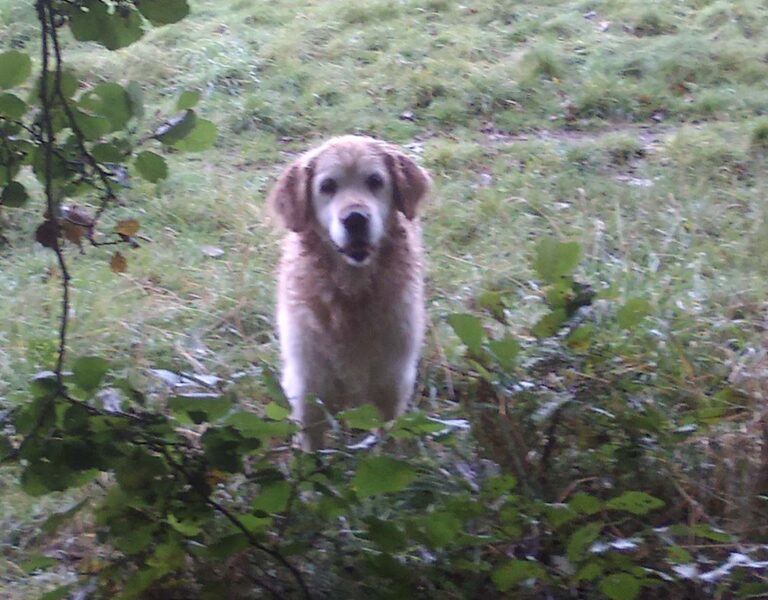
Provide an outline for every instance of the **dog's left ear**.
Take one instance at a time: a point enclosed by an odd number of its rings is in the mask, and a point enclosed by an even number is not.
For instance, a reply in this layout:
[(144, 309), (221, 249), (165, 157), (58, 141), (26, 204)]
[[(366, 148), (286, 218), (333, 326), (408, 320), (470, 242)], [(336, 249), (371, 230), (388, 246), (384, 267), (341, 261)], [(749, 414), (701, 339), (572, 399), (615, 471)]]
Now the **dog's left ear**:
[(392, 147), (386, 146), (384, 150), (384, 158), (392, 181), (393, 193), (396, 208), (404, 214), (410, 221), (416, 216), (417, 206), (430, 190), (431, 186), (431, 179), (428, 173), (420, 167), (411, 159)]
[(308, 227), (311, 219), (311, 185), (314, 169), (314, 161), (306, 161), (299, 159), (285, 169), (268, 195), (267, 202), (274, 212), (278, 214), (286, 228), (295, 232), (300, 232)]

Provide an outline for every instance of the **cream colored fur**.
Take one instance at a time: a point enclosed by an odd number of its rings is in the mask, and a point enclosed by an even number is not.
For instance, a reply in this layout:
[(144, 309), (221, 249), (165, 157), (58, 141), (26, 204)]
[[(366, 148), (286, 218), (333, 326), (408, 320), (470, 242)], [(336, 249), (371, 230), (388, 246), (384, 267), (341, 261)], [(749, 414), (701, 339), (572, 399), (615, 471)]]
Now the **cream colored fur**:
[[(415, 209), (430, 189), (429, 175), (395, 147), (368, 137), (346, 136), (332, 139), (288, 166), (271, 192), (269, 201), (287, 228), (279, 270), (277, 319), (282, 358), (282, 385), (293, 407), (293, 418), (302, 425), (301, 445), (307, 450), (323, 447), (327, 421), (323, 409), (316, 404), (316, 397), (332, 413), (371, 402), (388, 421), (403, 413), (412, 395), (425, 327), (421, 233)], [(369, 215), (370, 240), (364, 260), (354, 260), (345, 252), (348, 241), (339, 220), (352, 209)], [(370, 184), (374, 172), (380, 179), (380, 186)], [(336, 184), (332, 194), (328, 194), (330, 178)]]

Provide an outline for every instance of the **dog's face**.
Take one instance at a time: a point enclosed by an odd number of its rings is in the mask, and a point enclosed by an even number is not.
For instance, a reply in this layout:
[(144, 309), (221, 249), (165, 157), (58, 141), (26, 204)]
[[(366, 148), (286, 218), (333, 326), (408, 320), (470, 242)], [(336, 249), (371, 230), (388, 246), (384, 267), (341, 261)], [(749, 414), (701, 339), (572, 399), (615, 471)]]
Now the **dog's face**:
[(417, 205), (430, 189), (430, 179), (426, 172), (394, 147), (371, 138), (356, 136), (346, 136), (333, 139), (301, 157), (286, 169), (270, 194), (269, 201), (289, 229), (299, 232), (314, 228), (339, 251), (348, 264), (361, 267), (370, 263), (388, 232), (394, 211), (400, 211), (409, 219), (415, 218)]

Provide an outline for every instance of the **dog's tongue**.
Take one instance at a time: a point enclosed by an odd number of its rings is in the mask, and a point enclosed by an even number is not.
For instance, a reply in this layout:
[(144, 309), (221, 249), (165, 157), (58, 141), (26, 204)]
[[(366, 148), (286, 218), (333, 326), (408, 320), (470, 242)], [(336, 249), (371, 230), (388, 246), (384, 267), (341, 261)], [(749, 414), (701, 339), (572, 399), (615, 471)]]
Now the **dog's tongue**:
[(362, 262), (368, 255), (367, 249), (352, 249), (347, 253), (349, 257), (358, 262)]
[(365, 243), (356, 243), (354, 242), (341, 251), (353, 260), (357, 262), (362, 262), (368, 257), (369, 253), (369, 246)]

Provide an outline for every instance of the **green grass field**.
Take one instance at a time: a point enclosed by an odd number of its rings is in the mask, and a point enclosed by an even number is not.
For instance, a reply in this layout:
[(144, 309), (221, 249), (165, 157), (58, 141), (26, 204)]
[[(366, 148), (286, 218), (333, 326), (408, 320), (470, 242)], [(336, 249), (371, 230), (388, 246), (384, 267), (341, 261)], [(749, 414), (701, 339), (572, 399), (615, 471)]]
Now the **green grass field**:
[[(69, 248), (74, 287), (70, 356), (98, 353), (110, 358), (118, 369), (152, 387), (147, 368), (160, 368), (231, 378), (234, 373), (277, 365), (272, 316), (278, 233), (264, 206), (265, 193), (281, 167), (297, 153), (333, 134), (359, 132), (401, 143), (435, 175), (436, 193), (423, 214), (429, 259), (429, 310), (433, 325), (423, 369), (423, 387), (442, 386), (443, 368), (462, 362), (462, 347), (445, 323), (447, 313), (479, 311), (476, 300), (484, 290), (504, 292), (511, 300), (508, 310), (511, 331), (522, 340), (533, 340), (530, 329), (543, 312), (540, 287), (531, 265), (537, 240), (545, 236), (580, 242), (586, 254), (577, 275), (599, 290), (612, 289), (620, 300), (640, 294), (652, 303), (651, 332), (641, 342), (650, 354), (660, 345), (679, 343), (684, 362), (697, 365), (678, 385), (689, 390), (716, 371), (746, 393), (741, 433), (751, 441), (755, 424), (768, 416), (768, 336), (768, 6), (760, 0), (714, 1), (565, 0), (461, 3), (444, 0), (332, 2), (194, 0), (192, 14), (181, 23), (152, 31), (135, 45), (112, 53), (90, 44), (66, 43), (68, 64), (89, 81), (140, 82), (149, 108), (140, 127), (155, 128), (183, 90), (202, 91), (201, 114), (219, 125), (219, 138), (214, 151), (170, 157), (171, 177), (156, 185), (137, 180), (120, 194), (124, 202), (107, 213), (104, 228), (121, 218), (138, 217), (146, 240), (138, 250), (125, 251), (129, 270), (120, 276), (110, 270), (107, 250)], [(60, 282), (53, 255), (32, 242), (42, 206), (31, 202), (25, 210), (0, 210), (0, 408), (24, 401), (29, 377), (51, 367), (55, 356)], [(26, 548), (38, 542), (34, 529), (57, 499), (31, 504), (5, 475), (0, 481), (0, 543)], [(37, 25), (29, 1), (0, 0), (0, 51), (11, 47), (36, 48)], [(48, 583), (22, 576), (10, 555), (0, 559), (0, 579), (40, 590)]]

